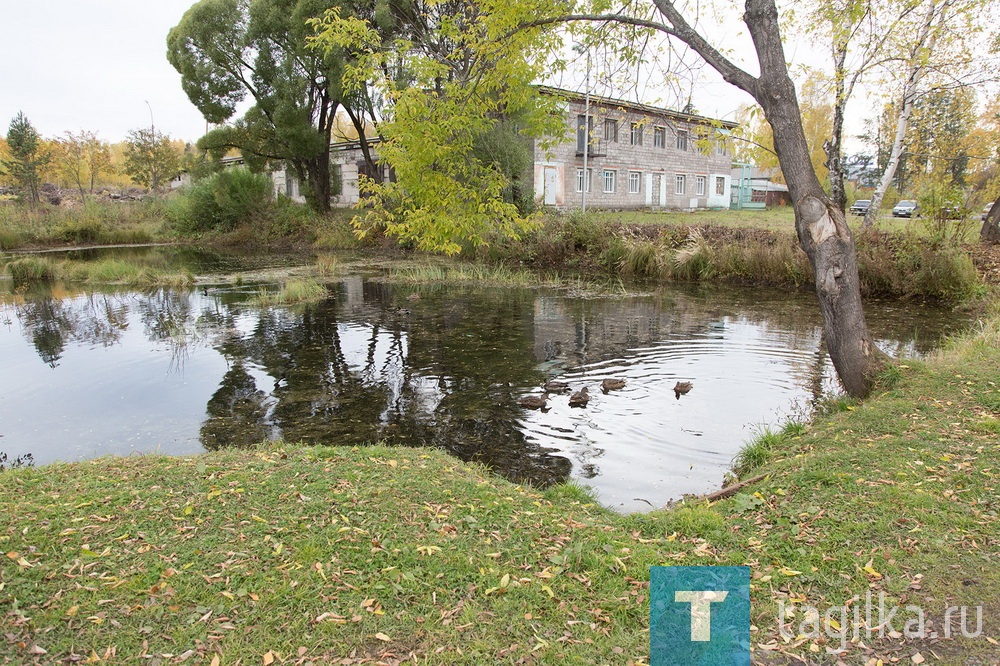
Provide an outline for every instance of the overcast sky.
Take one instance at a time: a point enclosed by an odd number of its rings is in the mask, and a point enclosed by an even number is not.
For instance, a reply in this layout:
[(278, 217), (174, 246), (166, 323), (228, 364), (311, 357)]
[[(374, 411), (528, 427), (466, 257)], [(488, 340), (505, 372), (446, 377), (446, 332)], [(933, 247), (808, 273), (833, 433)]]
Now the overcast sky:
[[(0, 24), (0, 131), (4, 135), (11, 119), (21, 110), (44, 137), (55, 137), (66, 131), (88, 130), (111, 142), (123, 140), (129, 130), (150, 125), (176, 139), (194, 141), (205, 132), (205, 122), (181, 89), (179, 76), (166, 60), (166, 35), (195, 0), (20, 0), (6, 4)], [(700, 113), (732, 119), (736, 108), (749, 99), (706, 69), (694, 101)], [(730, 47), (742, 37), (738, 12), (714, 36)], [(677, 97), (642, 85), (638, 90), (639, 102), (673, 104)], [(582, 89), (582, 83), (563, 83), (566, 87)], [(799, 59), (805, 54), (793, 51), (789, 56)]]
[(150, 126), (150, 107), (156, 129), (177, 138), (195, 141), (205, 132), (205, 122), (181, 89), (179, 76), (166, 59), (166, 33), (178, 22), (194, 0), (17, 0), (5, 4), (0, 24), (0, 133), (5, 135), (11, 119), (21, 110), (44, 137), (54, 137), (66, 131), (88, 130), (111, 142), (122, 140), (130, 129)]

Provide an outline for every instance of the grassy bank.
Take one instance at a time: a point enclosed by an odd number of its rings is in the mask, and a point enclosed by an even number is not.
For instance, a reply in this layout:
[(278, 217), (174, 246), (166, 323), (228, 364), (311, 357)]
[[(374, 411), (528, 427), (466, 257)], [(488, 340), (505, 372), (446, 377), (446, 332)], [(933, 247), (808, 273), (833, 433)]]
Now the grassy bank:
[[(285, 445), (176, 458), (148, 456), (4, 471), (0, 490), (0, 607), (6, 628), (0, 639), (0, 658), (13, 663), (51, 663), (80, 658), (119, 663), (216, 663), (639, 664), (648, 659), (648, 567), (669, 564), (749, 564), (753, 570), (752, 640), (758, 661), (808, 663), (993, 663), (1000, 659), (1000, 523), (996, 493), (1000, 477), (1000, 316), (996, 316), (927, 362), (906, 362), (885, 373), (881, 393), (861, 405), (841, 402), (806, 428), (789, 428), (755, 452), (747, 473), (767, 475), (731, 498), (711, 504), (696, 501), (643, 515), (621, 516), (605, 511), (572, 485), (541, 492), (517, 487), (437, 451), (376, 447), (338, 448)], [(829, 637), (798, 636), (806, 605), (820, 609), (858, 603), (869, 593), (885, 593), (887, 606), (920, 606), (937, 638), (901, 635), (909, 614), (900, 610), (892, 634), (855, 641)], [(983, 634), (970, 640), (940, 637), (946, 606), (984, 606)], [(779, 623), (779, 603), (790, 612)]]
[(29, 255), (8, 262), (3, 265), (3, 273), (9, 277), (17, 284), (58, 281), (91, 284), (114, 284), (132, 287), (186, 286), (192, 284), (194, 280), (192, 274), (118, 259), (103, 259), (94, 261), (58, 260), (43, 256)]
[[(642, 280), (723, 281), (745, 284), (798, 287), (812, 284), (811, 268), (796, 239), (792, 220), (779, 230), (762, 227), (745, 227), (747, 212), (710, 212), (667, 215), (656, 214), (665, 221), (637, 223), (630, 221), (634, 215), (604, 213), (547, 217), (540, 229), (517, 241), (498, 240), (474, 254), (484, 262), (507, 266), (530, 266), (540, 269), (565, 268)], [(915, 227), (906, 231), (890, 232), (875, 230), (856, 236), (861, 287), (865, 295), (895, 298), (932, 298), (957, 302), (983, 293), (982, 281), (972, 260), (964, 248), (938, 240), (933, 242), (925, 231)], [(761, 219), (773, 226), (776, 213), (763, 210)], [(675, 223), (685, 219), (704, 223), (697, 226)]]
[(89, 201), (71, 208), (42, 205), (33, 210), (25, 206), (0, 205), (0, 251), (43, 246), (140, 244), (173, 239), (174, 235), (169, 227), (160, 201), (146, 201), (108, 202)]

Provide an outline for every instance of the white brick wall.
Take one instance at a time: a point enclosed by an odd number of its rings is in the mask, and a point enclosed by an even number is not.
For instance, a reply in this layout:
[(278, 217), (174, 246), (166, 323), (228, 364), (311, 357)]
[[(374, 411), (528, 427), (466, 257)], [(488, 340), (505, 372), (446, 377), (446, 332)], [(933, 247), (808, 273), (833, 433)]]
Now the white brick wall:
[[(674, 116), (664, 109), (660, 114), (647, 107), (631, 108), (622, 104), (606, 104), (600, 101), (591, 103), (593, 154), (588, 154), (588, 167), (591, 172), (591, 187), (587, 195), (587, 207), (608, 209), (729, 207), (729, 177), (731, 158), (728, 153), (720, 155), (712, 145), (703, 150), (697, 129), (709, 126), (679, 114)], [(567, 104), (565, 140), (547, 152), (535, 147), (535, 195), (539, 203), (567, 209), (579, 208), (581, 204), (578, 175), (583, 166), (583, 156), (578, 154), (578, 117), (585, 112), (585, 102), (574, 100)], [(617, 141), (605, 139), (605, 123), (608, 119), (617, 121)], [(558, 178), (549, 177), (549, 184), (559, 189), (546, 193), (544, 171), (539, 165), (558, 170)], [(632, 123), (641, 129), (641, 145), (632, 145)], [(630, 191), (630, 173), (638, 173), (639, 192)], [(678, 133), (686, 133), (687, 150), (678, 149)], [(716, 194), (716, 178), (724, 178), (723, 194)], [(614, 191), (606, 191), (612, 180), (605, 172), (614, 172)], [(698, 191), (699, 177), (704, 179), (703, 192)], [(679, 177), (683, 177), (683, 192), (679, 191)]]

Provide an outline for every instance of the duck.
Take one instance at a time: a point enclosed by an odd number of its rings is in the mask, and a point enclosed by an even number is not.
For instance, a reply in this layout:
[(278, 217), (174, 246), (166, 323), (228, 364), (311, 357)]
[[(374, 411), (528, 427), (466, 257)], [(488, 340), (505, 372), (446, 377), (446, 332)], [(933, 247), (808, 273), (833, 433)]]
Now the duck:
[(601, 387), (603, 392), (607, 393), (610, 391), (624, 388), (626, 384), (626, 380), (622, 379), (613, 379), (609, 378), (602, 381)]
[(590, 399), (587, 386), (572, 394), (569, 399), (569, 405), (572, 407), (586, 407)]
[(531, 409), (545, 409), (547, 405), (547, 396), (528, 395), (521, 398), (518, 401), (519, 406)]
[(555, 380), (548, 380), (543, 386), (546, 392), (553, 393), (562, 393), (570, 389), (569, 383)]
[(681, 395), (686, 395), (693, 387), (693, 383), (685, 381), (680, 381), (675, 384), (674, 389), (676, 399), (680, 400), (679, 399)]

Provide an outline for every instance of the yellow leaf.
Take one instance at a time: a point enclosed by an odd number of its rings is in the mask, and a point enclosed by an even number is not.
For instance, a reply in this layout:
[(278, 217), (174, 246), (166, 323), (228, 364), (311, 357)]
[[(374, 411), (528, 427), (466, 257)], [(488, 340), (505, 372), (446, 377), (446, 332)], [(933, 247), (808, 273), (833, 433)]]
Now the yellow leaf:
[(78, 612), (79, 611), (79, 607), (78, 605), (74, 605), (67, 609), (66, 615), (71, 617), (75, 616)]
[(189, 504), (185, 507), (184, 511), (184, 515), (190, 515), (193, 511), (193, 506)]
[(387, 635), (384, 633), (380, 632), (375, 634), (375, 638), (381, 641), (386, 642), (390, 642), (392, 639)]
[(214, 655), (210, 663), (210, 666), (220, 666), (221, 661), (218, 655)]
[(501, 588), (505, 588), (509, 586), (510, 580), (510, 576), (509, 574), (505, 574), (502, 578), (500, 582), (500, 586)]
[(782, 567), (779, 572), (786, 576), (794, 576), (799, 575), (803, 572), (794, 570)]
[(270, 666), (270, 664), (274, 663), (275, 659), (275, 654), (271, 651), (269, 651), (263, 655), (263, 661), (262, 659), (263, 666)]

